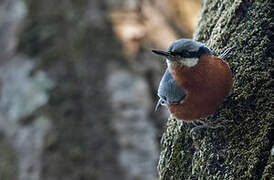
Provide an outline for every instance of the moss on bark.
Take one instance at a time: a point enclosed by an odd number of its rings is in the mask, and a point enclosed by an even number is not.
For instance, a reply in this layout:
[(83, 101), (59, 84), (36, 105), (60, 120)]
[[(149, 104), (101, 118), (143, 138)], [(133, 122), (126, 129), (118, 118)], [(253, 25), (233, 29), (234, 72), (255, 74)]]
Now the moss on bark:
[(236, 47), (227, 59), (233, 72), (234, 84), (233, 91), (231, 95), (215, 115), (204, 120), (211, 121), (222, 124), (226, 128), (210, 129), (201, 130), (192, 141), (188, 133), (192, 125), (169, 119), (166, 132), (163, 135), (161, 157), (159, 163), (159, 172), (161, 179), (263, 179), (267, 179), (267, 177), (273, 177), (273, 159), (270, 152), (273, 145), (273, 86), (274, 82), (272, 78), (274, 73), (273, 63), (273, 46), (271, 42), (271, 37), (273, 40), (273, 4), (270, 0), (266, 1), (237, 0), (235, 1), (230, 0), (220, 1), (206, 0), (204, 3), (200, 19), (194, 35), (194, 39), (205, 43), (219, 54), (229, 47), (235, 45)]

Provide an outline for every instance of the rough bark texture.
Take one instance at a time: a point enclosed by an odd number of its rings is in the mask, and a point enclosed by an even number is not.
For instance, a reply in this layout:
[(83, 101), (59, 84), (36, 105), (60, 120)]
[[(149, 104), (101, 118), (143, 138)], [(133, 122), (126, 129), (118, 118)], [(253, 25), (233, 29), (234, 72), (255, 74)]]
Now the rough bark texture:
[(223, 128), (213, 129), (203, 129), (195, 133), (193, 141), (189, 136), (189, 132), (193, 125), (185, 123), (169, 118), (167, 125), (167, 129), (162, 138), (161, 156), (158, 166), (160, 177), (162, 179), (263, 179), (269, 179), (273, 178), (273, 121), (274, 117), (273, 112), (273, 75), (274, 71), (273, 64), (273, 34), (273, 1), (263, 1), (239, 0), (233, 1), (231, 0), (219, 1), (208, 0), (204, 2), (200, 20), (194, 34), (194, 39), (205, 43), (219, 54), (229, 47), (236, 45), (236, 47), (228, 58), (226, 58), (230, 65), (233, 73), (234, 84), (231, 96), (227, 98), (223, 105), (215, 115), (204, 120), (223, 125)]

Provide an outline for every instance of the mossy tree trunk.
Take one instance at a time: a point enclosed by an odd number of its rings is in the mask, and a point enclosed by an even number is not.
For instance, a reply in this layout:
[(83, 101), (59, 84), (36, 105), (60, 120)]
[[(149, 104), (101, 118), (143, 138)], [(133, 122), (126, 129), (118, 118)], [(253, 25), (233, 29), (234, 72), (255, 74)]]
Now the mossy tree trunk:
[(224, 128), (210, 129), (203, 129), (197, 132), (193, 140), (189, 135), (189, 131), (194, 125), (170, 118), (167, 123), (167, 129), (163, 136), (161, 144), (161, 155), (158, 167), (160, 176), (160, 179), (258, 179), (268, 179), (273, 178), (273, 145), (273, 75), (274, 71), (273, 64), (273, 42), (270, 41), (273, 36), (273, 2), (269, 0), (264, 1), (238, 0), (234, 1), (230, 0), (221, 1), (205, 0), (203, 6), (200, 19), (194, 35), (194, 39), (205, 43), (219, 54), (229, 47), (236, 45), (236, 48), (230, 53), (230, 57), (226, 58), (229, 63), (233, 73), (234, 84), (231, 96), (226, 99), (223, 105), (213, 117), (205, 119), (207, 121), (219, 122)]

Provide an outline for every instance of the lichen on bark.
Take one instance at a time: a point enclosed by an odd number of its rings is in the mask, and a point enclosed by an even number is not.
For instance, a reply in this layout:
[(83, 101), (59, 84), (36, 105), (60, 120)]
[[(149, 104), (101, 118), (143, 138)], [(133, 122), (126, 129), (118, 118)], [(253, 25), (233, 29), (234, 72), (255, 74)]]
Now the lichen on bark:
[(194, 35), (194, 39), (205, 43), (219, 54), (229, 47), (235, 46), (234, 50), (226, 60), (232, 69), (234, 82), (232, 94), (225, 101), (222, 106), (214, 116), (205, 120), (221, 123), (225, 128), (211, 129), (206, 129), (197, 132), (197, 136), (192, 140), (187, 132), (191, 129), (192, 125), (180, 122), (173, 119), (169, 119), (167, 125), (167, 129), (163, 136), (161, 155), (158, 167), (159, 169), (160, 179), (267, 179), (273, 176), (273, 158), (270, 152), (273, 145), (273, 78), (274, 71), (273, 64), (273, 46), (270, 39), (273, 38), (273, 4), (270, 0), (266, 1), (238, 0), (234, 1), (231, 0), (217, 1), (208, 0), (204, 2), (199, 22)]

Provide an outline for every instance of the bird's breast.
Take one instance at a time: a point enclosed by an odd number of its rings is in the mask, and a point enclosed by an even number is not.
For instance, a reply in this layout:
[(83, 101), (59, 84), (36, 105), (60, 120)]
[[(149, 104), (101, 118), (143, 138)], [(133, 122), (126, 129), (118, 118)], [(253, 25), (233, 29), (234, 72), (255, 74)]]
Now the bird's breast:
[(170, 70), (177, 84), (186, 91), (186, 97), (182, 103), (177, 105), (173, 105), (169, 106), (171, 113), (175, 115), (178, 119), (191, 120), (200, 118), (205, 117), (211, 114), (215, 113), (218, 107), (224, 99), (230, 93), (232, 86), (232, 74), (228, 64), (224, 61), (214, 56), (204, 55), (199, 58), (199, 61), (197, 65), (193, 67), (177, 66), (170, 66)]

